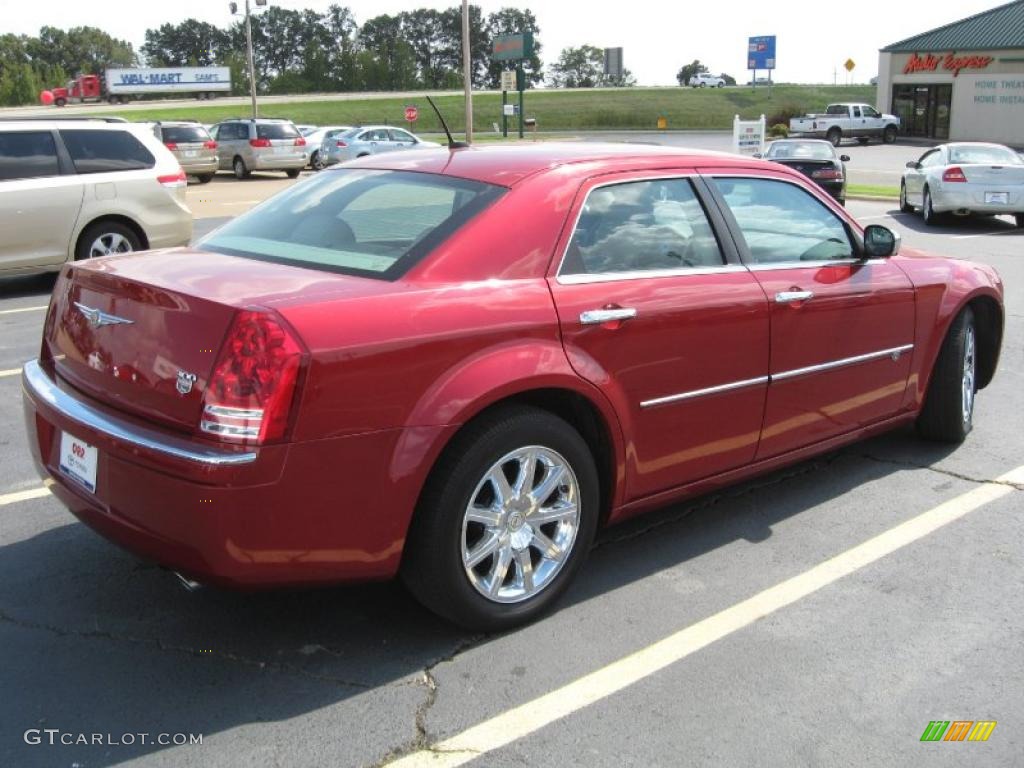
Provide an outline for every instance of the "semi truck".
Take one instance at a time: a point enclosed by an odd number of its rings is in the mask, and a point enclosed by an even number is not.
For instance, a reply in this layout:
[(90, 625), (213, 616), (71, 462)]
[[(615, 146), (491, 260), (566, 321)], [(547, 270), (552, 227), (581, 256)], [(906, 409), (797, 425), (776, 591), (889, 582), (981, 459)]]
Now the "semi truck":
[(44, 91), (39, 95), (42, 103), (62, 107), (70, 103), (99, 102), (105, 100), (115, 104), (152, 95), (171, 95), (179, 97), (193, 96), (199, 99), (210, 99), (222, 94), (229, 94), (231, 90), (230, 68), (226, 67), (169, 67), (165, 68), (107, 68), (102, 76), (91, 74), (79, 75), (64, 86)]

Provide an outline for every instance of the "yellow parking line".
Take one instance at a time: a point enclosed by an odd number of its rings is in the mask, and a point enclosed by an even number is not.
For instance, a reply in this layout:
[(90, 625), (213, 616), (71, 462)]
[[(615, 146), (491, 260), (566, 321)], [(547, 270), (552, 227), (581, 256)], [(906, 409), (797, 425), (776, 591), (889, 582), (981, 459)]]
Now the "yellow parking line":
[[(1007, 484), (986, 483), (925, 512), (795, 576), (653, 644), (540, 697), (502, 713), (434, 745), (388, 763), (393, 768), (450, 767), (459, 766), (520, 739), (554, 722), (642, 680), (770, 614), (796, 602), (963, 517), (985, 505), (1017, 491)], [(1023, 465), (1000, 478), (999, 483), (1024, 483)]]
[(20, 374), (22, 370), (20, 367), (15, 369), (0, 370), (0, 378), (6, 377), (13, 376)]
[(40, 306), (36, 306), (3, 310), (0, 310), (0, 315), (12, 314), (19, 313), (46, 310), (48, 305), (42, 305)]
[(43, 497), (51, 495), (48, 487), (45, 486), (24, 491), (0, 495), (0, 507), (20, 502)]

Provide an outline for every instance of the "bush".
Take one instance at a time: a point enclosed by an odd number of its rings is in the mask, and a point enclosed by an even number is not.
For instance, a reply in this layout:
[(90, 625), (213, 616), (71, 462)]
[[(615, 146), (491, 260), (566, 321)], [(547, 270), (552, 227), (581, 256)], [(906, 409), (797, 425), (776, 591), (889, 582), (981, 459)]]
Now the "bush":
[(787, 102), (780, 107), (778, 111), (768, 117), (768, 124), (774, 126), (777, 124), (782, 124), (788, 127), (790, 120), (795, 117), (802, 117), (806, 110), (800, 105), (793, 102)]
[(774, 123), (769, 130), (769, 135), (778, 138), (788, 138), (788, 128), (786, 124), (780, 123)]

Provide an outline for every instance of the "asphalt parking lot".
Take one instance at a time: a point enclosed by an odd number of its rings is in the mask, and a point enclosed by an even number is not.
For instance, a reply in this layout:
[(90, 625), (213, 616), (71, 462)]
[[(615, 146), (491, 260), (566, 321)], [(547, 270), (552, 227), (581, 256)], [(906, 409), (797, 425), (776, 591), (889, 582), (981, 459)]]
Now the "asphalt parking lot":
[[(932, 230), (891, 203), (851, 201), (848, 209), (862, 221), (893, 226), (911, 247), (992, 264), (1006, 282), (1006, 325), (1001, 364), (993, 384), (979, 394), (974, 431), (959, 449), (923, 443), (909, 429), (885, 435), (605, 531), (559, 611), (541, 622), (504, 635), (472, 636), (438, 620), (393, 584), (253, 594), (206, 589), (187, 593), (170, 573), (134, 559), (76, 522), (43, 488), (31, 465), (22, 421), (18, 369), (36, 354), (52, 277), (0, 280), (0, 636), (5, 662), (0, 670), (0, 765), (378, 766), (411, 752), (402, 764), (495, 766), (858, 765), (1018, 766), (1024, 750), (1024, 589), (1020, 586), (1024, 555), (1024, 233), (1006, 220), (954, 221)], [(291, 182), (277, 173), (240, 184), (224, 176), (188, 190), (198, 236)], [(997, 721), (987, 742), (922, 743), (921, 734), (932, 720)], [(45, 730), (105, 737), (101, 744), (49, 745)], [(202, 744), (159, 745), (159, 734), (202, 734)], [(891, 158), (854, 145), (850, 153), (885, 170)], [(28, 730), (40, 731), (42, 744), (25, 743)]]

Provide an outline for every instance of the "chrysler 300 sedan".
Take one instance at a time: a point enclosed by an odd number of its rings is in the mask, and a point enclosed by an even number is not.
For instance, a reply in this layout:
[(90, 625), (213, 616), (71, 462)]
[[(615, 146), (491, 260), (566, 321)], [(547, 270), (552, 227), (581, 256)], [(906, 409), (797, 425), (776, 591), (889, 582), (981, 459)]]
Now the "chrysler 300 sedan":
[(54, 288), (39, 359), (23, 367), (24, 405), (34, 458), (64, 505), (103, 536), (196, 582), (247, 587), (400, 578), (425, 605), (468, 628), (500, 629), (530, 620), (548, 609), (578, 575), (597, 528), (910, 422), (927, 438), (958, 443), (971, 431), (976, 391), (988, 385), (997, 366), (1003, 325), (1003, 286), (991, 267), (900, 250), (899, 238), (883, 226), (862, 227), (808, 178), (781, 165), (731, 156), (652, 147), (548, 144), (527, 147), (440, 149), (367, 158), (317, 175), (275, 196), (188, 249), (114, 256), (65, 266)]

